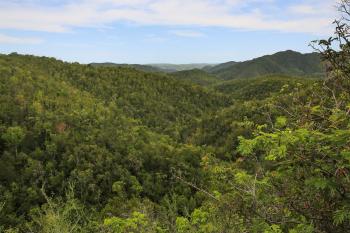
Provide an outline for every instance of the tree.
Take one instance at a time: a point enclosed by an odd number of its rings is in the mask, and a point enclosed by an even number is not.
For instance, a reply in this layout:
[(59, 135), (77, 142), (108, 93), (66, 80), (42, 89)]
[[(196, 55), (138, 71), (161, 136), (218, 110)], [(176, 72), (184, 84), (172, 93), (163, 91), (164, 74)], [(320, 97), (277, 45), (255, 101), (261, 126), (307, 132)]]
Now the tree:
[(19, 144), (21, 143), (25, 136), (24, 130), (20, 127), (18, 126), (14, 126), (16, 127), (9, 127), (6, 131), (2, 136), (2, 139), (7, 142), (10, 146), (14, 146), (15, 150), (15, 154), (17, 158), (17, 156), (18, 152), (17, 152)]
[[(266, 180), (269, 188), (269, 195), (273, 198), (266, 202), (258, 196), (257, 200), (265, 205), (256, 206), (258, 217), (263, 217), (267, 223), (272, 224), (271, 229), (265, 232), (282, 232), (281, 228), (292, 232), (302, 228), (307, 229), (302, 232), (350, 232), (350, 182), (349, 178), (350, 170), (350, 150), (349, 146), (350, 130), (350, 27), (350, 0), (342, 0), (339, 9), (342, 14), (341, 18), (335, 21), (335, 35), (325, 40), (315, 41), (313, 45), (320, 53), (322, 58), (327, 65), (327, 77), (321, 86), (316, 85), (308, 90), (309, 95), (302, 96), (298, 93), (291, 93), (294, 99), (300, 100), (297, 108), (292, 116), (286, 116), (277, 118), (272, 130), (263, 125), (258, 126), (253, 138), (240, 138), (240, 145), (237, 150), (243, 155), (255, 160), (259, 167), (254, 170), (255, 176), (258, 181)], [(260, 212), (265, 209), (265, 213)]]

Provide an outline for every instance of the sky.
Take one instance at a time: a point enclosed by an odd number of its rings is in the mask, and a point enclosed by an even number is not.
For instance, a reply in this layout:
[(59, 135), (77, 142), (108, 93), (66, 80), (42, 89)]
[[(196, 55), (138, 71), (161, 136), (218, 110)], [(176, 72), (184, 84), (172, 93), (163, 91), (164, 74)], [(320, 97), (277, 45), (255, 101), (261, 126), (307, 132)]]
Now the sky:
[(305, 53), (313, 51), (309, 46), (310, 41), (331, 36), (333, 29), (332, 23), (337, 17), (336, 0), (0, 0), (0, 53), (9, 53), (13, 52), (54, 57), (67, 61), (84, 63), (97, 62), (136, 63), (140, 64), (159, 63), (174, 63), (178, 64), (193, 63), (218, 63), (230, 61), (241, 61), (289, 49)]

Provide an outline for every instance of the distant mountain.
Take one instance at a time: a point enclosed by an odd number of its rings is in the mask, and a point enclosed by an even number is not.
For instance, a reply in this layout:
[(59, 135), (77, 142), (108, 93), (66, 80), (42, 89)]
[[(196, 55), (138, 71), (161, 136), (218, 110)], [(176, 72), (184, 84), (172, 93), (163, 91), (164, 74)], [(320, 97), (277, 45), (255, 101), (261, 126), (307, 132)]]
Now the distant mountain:
[(209, 85), (221, 81), (236, 79), (253, 78), (261, 76), (272, 75), (303, 76), (316, 77), (320, 77), (324, 75), (324, 73), (320, 58), (318, 53), (312, 53), (304, 54), (290, 50), (288, 50), (269, 55), (267, 55), (247, 61), (239, 62), (232, 61), (216, 65), (208, 63), (178, 64), (170, 64), (166, 63), (141, 65), (142, 64), (130, 64), (104, 63), (91, 63), (92, 66), (115, 67), (128, 67), (147, 72), (154, 72), (173, 73), (172, 76), (178, 79), (186, 80), (201, 85)]
[(106, 63), (91, 63), (89, 64), (93, 66), (114, 67), (125, 67), (134, 68), (141, 71), (152, 72), (162, 72), (169, 73), (181, 71), (197, 69), (201, 69), (204, 68), (209, 69), (214, 66), (216, 65), (214, 64), (203, 63), (185, 64), (170, 64), (166, 63), (158, 64), (144, 64), (146, 65), (140, 64), (121, 64), (109, 62), (104, 62)]
[(227, 69), (234, 65), (238, 64), (240, 62), (231, 61), (229, 62), (228, 62), (220, 64), (213, 66), (207, 66), (202, 68), (204, 71), (212, 73), (218, 72), (222, 70)]
[(188, 70), (175, 72), (170, 74), (172, 76), (179, 80), (185, 81), (193, 83), (200, 85), (205, 86), (211, 85), (219, 82), (220, 80), (214, 75), (210, 74), (203, 70), (198, 69), (194, 69), (192, 70)]
[(151, 66), (162, 70), (168, 72), (174, 72), (188, 70), (198, 69), (202, 69), (205, 67), (212, 67), (216, 65), (214, 64), (206, 63), (202, 63), (184, 64), (175, 64), (162, 63), (158, 64), (148, 64), (148, 66)]
[(90, 65), (98, 67), (125, 67), (132, 68), (136, 69), (140, 71), (151, 72), (164, 72), (164, 71), (155, 67), (147, 65), (133, 64), (120, 64), (107, 62), (105, 63), (90, 63)]
[(210, 68), (205, 68), (206, 71), (214, 75), (223, 80), (228, 80), (242, 78), (250, 78), (272, 74), (286, 75), (295, 76), (323, 76), (323, 71), (320, 58), (318, 53), (301, 54), (301, 53), (289, 50), (286, 51), (280, 52), (272, 55), (268, 55), (251, 60), (242, 62), (230, 62), (217, 65)]

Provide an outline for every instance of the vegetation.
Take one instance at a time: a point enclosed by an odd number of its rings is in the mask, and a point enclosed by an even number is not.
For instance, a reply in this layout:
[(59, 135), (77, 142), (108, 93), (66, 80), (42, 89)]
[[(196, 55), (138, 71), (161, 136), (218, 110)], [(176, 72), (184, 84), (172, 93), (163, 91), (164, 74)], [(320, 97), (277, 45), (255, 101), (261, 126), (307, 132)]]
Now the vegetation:
[(179, 80), (170, 75), (144, 72), (130, 67), (112, 67), (72, 64), (49, 58), (13, 54), (0, 56), (0, 232), (13, 233), (29, 232), (54, 233), (97, 233), (198, 233), (337, 233), (350, 232), (350, 87), (349, 66), (350, 50), (348, 18), (350, 2), (345, 0), (340, 4), (344, 17), (336, 23), (336, 36), (313, 43), (327, 67), (327, 77), (323, 79), (295, 78), (275, 75), (246, 80), (239, 79), (213, 85), (210, 89)]
[(194, 69), (192, 70), (188, 70), (175, 72), (171, 74), (174, 77), (179, 80), (185, 81), (191, 83), (197, 84), (203, 86), (209, 86), (217, 83), (220, 81), (217, 77), (206, 72), (202, 70), (198, 69)]
[(294, 76), (317, 76), (315, 77), (323, 76), (323, 72), (320, 58), (319, 53), (303, 54), (289, 50), (283, 52), (279, 52), (275, 54), (265, 56), (248, 61), (242, 62), (231, 62), (218, 65), (208, 69), (206, 71), (217, 76), (219, 78), (223, 80), (250, 78), (272, 74)]
[(89, 64), (92, 66), (101, 67), (122, 67), (133, 68), (140, 71), (151, 72), (164, 72), (164, 70), (160, 69), (159, 68), (147, 65), (133, 64), (120, 64), (112, 63), (106, 62), (108, 63), (93, 63)]
[(269, 75), (260, 77), (248, 79), (236, 79), (219, 83), (213, 86), (216, 91), (229, 95), (233, 98), (237, 100), (261, 100), (276, 94), (278, 95), (284, 86), (292, 87), (296, 87), (300, 84), (311, 84), (318, 79), (314, 78), (302, 78), (286, 76), (278, 75)]
[(197, 69), (201, 69), (205, 67), (210, 67), (214, 65), (212, 64), (203, 63), (185, 64), (170, 64), (164, 63), (166, 64), (150, 64), (150, 66), (160, 69), (166, 72), (173, 72), (189, 70)]

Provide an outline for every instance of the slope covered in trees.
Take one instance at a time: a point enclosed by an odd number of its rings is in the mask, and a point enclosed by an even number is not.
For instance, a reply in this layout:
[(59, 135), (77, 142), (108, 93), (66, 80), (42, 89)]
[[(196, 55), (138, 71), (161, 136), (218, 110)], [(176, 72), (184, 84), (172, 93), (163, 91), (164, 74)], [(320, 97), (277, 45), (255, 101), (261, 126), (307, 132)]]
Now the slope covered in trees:
[(350, 2), (343, 0), (344, 21), (336, 21), (336, 37), (319, 41), (315, 45), (319, 50), (322, 59), (329, 64), (326, 79), (317, 79), (268, 76), (257, 79), (241, 79), (215, 85), (210, 90), (163, 74), (149, 73), (126, 67), (101, 67), (66, 63), (50, 58), (13, 55), (0, 55), (0, 232), (83, 233), (128, 233), (133, 232), (154, 233), (247, 233), (339, 233), (350, 232), (350, 85), (349, 68), (350, 60), (347, 22)]
[(321, 63), (320, 56), (318, 53), (302, 54), (294, 51), (288, 50), (289, 51), (279, 52), (275, 54), (261, 57), (249, 61), (239, 62), (233, 62), (225, 63), (206, 69), (206, 71), (217, 76), (219, 78), (224, 80), (228, 80), (242, 78), (249, 78), (273, 74), (295, 76), (319, 76), (323, 75), (323, 71)]
[(201, 69), (205, 67), (209, 67), (213, 66), (212, 64), (204, 63), (183, 64), (170, 64), (165, 63), (161, 64), (149, 64), (149, 66), (156, 67), (154, 68), (160, 69), (166, 72), (175, 72), (189, 70), (197, 69)]
[(217, 91), (229, 95), (234, 99), (245, 100), (255, 100), (264, 99), (274, 94), (278, 94), (284, 87), (288, 87), (292, 86), (295, 87), (299, 84), (304, 84), (311, 83), (317, 80), (316, 78), (302, 78), (278, 75), (268, 75), (255, 78), (247, 79), (236, 79), (218, 83), (212, 87)]
[(151, 72), (165, 72), (164, 70), (156, 68), (156, 67), (151, 66), (147, 65), (133, 64), (120, 64), (108, 62), (104, 62), (106, 63), (90, 63), (91, 66), (102, 67), (123, 67), (134, 68), (140, 71)]
[(216, 83), (220, 82), (220, 81), (217, 77), (206, 72), (202, 70), (198, 69), (192, 69), (194, 70), (177, 71), (179, 72), (170, 73), (172, 74), (170, 75), (179, 80), (185, 81), (191, 83), (197, 84), (203, 86), (207, 86), (212, 85)]
[[(192, 211), (201, 201), (195, 199), (190, 188), (174, 181), (172, 172), (176, 169), (183, 172), (182, 177), (195, 177), (200, 182), (206, 182), (200, 169), (200, 156), (204, 153), (201, 148), (180, 143), (175, 130), (184, 126), (183, 121), (194, 119), (207, 111), (211, 111), (226, 100), (219, 95), (213, 94), (198, 87), (193, 87), (164, 76), (156, 76), (131, 69), (121, 68), (97, 68), (75, 64), (68, 64), (53, 59), (14, 55), (1, 56), (0, 139), (1, 150), (0, 165), (1, 176), (0, 195), (1, 209), (0, 213), (1, 231), (11, 226), (26, 232), (30, 229), (35, 232), (52, 232), (44, 230), (51, 227), (49, 222), (39, 223), (35, 221), (49, 221), (50, 216), (41, 216), (48, 211), (57, 211), (51, 208), (50, 198), (65, 198), (65, 192), (74, 186), (74, 198), (88, 211), (99, 210), (99, 214), (93, 215), (94, 219), (109, 215), (122, 216), (135, 209), (154, 208), (163, 211), (162, 206), (155, 206), (155, 203), (166, 203), (173, 199), (179, 201), (178, 212)], [(64, 224), (67, 219), (54, 219), (52, 224)], [(86, 228), (91, 227), (96, 229), (85, 222)], [(81, 217), (81, 223), (88, 216)], [(27, 222), (31, 218), (36, 220)]]
[(229, 98), (217, 93), (181, 82), (164, 74), (159, 74), (142, 72), (132, 68), (120, 67), (95, 67), (88, 65), (70, 64), (47, 58), (39, 58), (32, 56), (18, 56), (15, 54), (7, 56), (2, 56), (3, 68), (14, 66), (32, 74), (44, 76), (48, 79), (52, 79), (65, 82), (70, 85), (80, 90), (88, 92), (97, 98), (107, 103), (114, 101), (123, 112), (129, 117), (142, 121), (142, 123), (153, 129), (164, 132), (167, 131), (173, 135), (178, 134), (181, 129), (176, 127), (185, 125), (194, 119), (199, 117), (207, 111), (211, 111), (219, 108), (223, 106), (227, 106), (230, 102)]
[[(252, 232), (293, 230), (297, 232), (323, 232), (315, 230), (329, 229), (333, 232), (343, 232), (347, 229), (347, 166), (345, 162), (347, 157), (346, 111), (340, 109), (328, 111), (332, 104), (332, 98), (319, 80), (270, 76), (258, 79), (229, 81), (226, 85), (219, 84), (211, 91), (176, 80), (166, 75), (142, 72), (129, 68), (96, 67), (62, 62), (54, 59), (12, 54), (1, 56), (0, 140), (1, 204), (0, 218), (2, 230), (25, 232), (29, 230), (36, 232), (68, 231), (83, 232), (222, 232)], [(340, 158), (334, 157), (336, 163), (329, 164), (321, 157), (315, 162), (308, 160), (317, 147), (322, 145), (316, 140), (323, 140), (322, 156), (338, 151), (326, 149), (332, 145), (342, 149)], [(310, 143), (301, 153), (299, 143)], [(321, 132), (330, 123), (335, 130)], [(292, 185), (284, 176), (296, 176)], [(310, 199), (310, 193), (320, 196), (316, 201)], [(334, 194), (327, 198), (328, 189)], [(286, 144), (275, 144), (277, 139)], [(333, 211), (325, 210), (333, 205)], [(304, 152), (308, 154), (291, 157)], [(260, 94), (254, 99), (254, 93)]]

